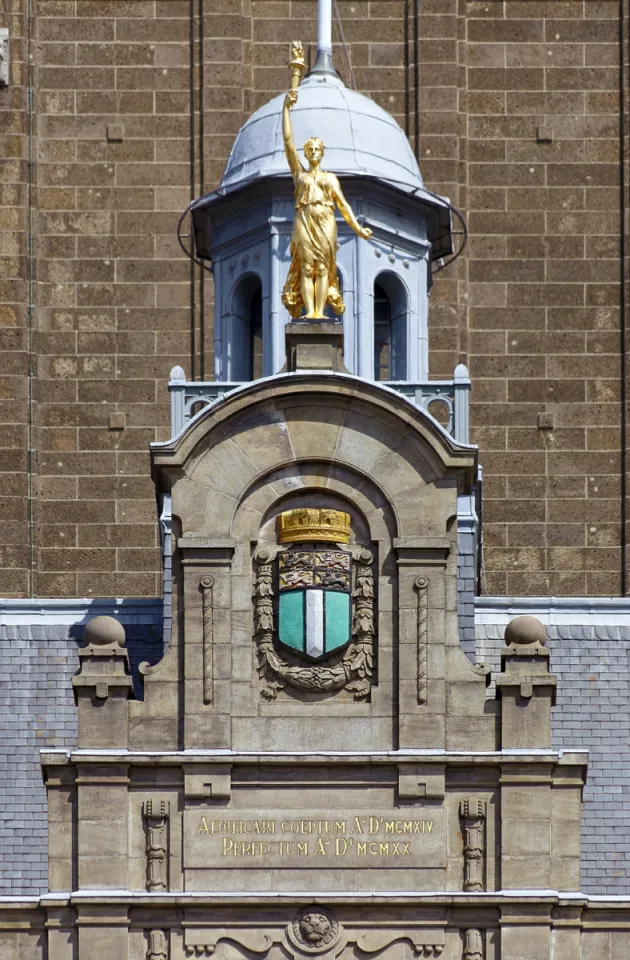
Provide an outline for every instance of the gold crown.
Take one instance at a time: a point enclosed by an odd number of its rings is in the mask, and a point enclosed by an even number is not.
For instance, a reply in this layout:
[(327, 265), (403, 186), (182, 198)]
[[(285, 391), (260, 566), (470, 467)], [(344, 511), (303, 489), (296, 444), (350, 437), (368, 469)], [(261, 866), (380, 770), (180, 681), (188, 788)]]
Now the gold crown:
[(330, 509), (321, 509), (301, 508), (284, 512), (277, 517), (277, 527), (280, 543), (312, 541), (321, 541), (343, 543), (349, 543), (350, 535), (350, 515), (344, 512)]

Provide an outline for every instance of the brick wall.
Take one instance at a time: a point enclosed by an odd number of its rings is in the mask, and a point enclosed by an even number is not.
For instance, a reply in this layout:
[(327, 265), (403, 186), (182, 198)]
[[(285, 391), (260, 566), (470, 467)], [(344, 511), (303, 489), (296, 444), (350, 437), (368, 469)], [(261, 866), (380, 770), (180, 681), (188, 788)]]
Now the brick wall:
[(491, 594), (616, 595), (621, 589), (621, 488), (620, 324), (619, 3), (604, 2), (491, 2), (467, 6), (467, 208), (472, 237), (468, 253), (469, 353), (474, 389), (474, 438), (481, 446), (486, 479), (485, 493), (486, 591)]
[[(174, 237), (177, 218), (192, 197), (217, 185), (236, 132), (251, 111), (286, 86), (288, 41), (315, 38), (315, 0), (204, 0), (200, 6), (187, 0), (34, 0), (30, 23), (21, 0), (9, 0), (3, 15), (12, 35), (12, 84), (0, 93), (0, 132), (5, 158), (0, 171), (0, 414), (2, 418), (0, 596), (155, 595), (160, 590), (153, 490), (148, 473), (147, 444), (167, 434), (169, 412), (166, 385), (171, 366), (180, 362), (190, 376), (212, 376), (212, 284), (185, 260)], [(449, 377), (459, 359), (469, 363), (474, 382), (472, 423), (485, 471), (485, 591), (492, 593), (614, 594), (621, 589), (619, 85), (619, 2), (484, 0), (338, 0), (347, 54), (336, 30), (336, 63), (343, 77), (392, 112), (416, 145), (427, 186), (449, 197), (467, 216), (472, 235), (464, 257), (435, 278), (430, 317), (431, 375)], [(32, 56), (33, 111), (28, 112), (28, 39)]]

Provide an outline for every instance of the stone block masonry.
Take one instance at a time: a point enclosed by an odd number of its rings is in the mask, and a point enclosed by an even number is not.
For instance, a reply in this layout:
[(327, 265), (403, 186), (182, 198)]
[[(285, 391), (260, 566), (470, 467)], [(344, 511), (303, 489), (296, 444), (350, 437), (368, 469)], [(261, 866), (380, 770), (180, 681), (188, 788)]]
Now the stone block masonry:
[[(237, 130), (254, 109), (285, 87), (288, 43), (299, 34), (307, 45), (315, 38), (315, 0), (204, 0), (202, 20), (189, 0), (39, 0), (29, 21), (25, 5), (13, 1), (0, 16), (11, 35), (11, 83), (0, 89), (0, 119), (4, 156), (0, 176), (0, 420), (2, 424), (0, 566), (0, 596), (156, 596), (160, 585), (153, 493), (148, 471), (147, 444), (168, 435), (167, 373), (178, 362), (196, 379), (212, 373), (212, 280), (191, 269), (175, 241), (176, 219), (192, 197), (217, 186)], [(497, 594), (611, 595), (622, 590), (621, 391), (625, 374), (621, 363), (620, 158), (627, 160), (627, 139), (619, 140), (620, 82), (620, 9), (630, 19), (629, 3), (444, 0), (338, 0), (345, 47), (335, 27), (335, 60), (342, 77), (387, 108), (408, 132), (428, 187), (449, 197), (467, 215), (471, 237), (464, 257), (435, 278), (430, 313), (430, 375), (449, 378), (457, 361), (468, 363), (473, 379), (471, 422), (485, 472), (485, 592)]]
[(484, 532), (486, 547), (485, 592), (496, 595), (613, 595), (623, 592), (621, 450), (627, 441), (620, 401), (625, 375), (620, 354), (621, 298), (621, 265), (620, 196), (627, 173), (627, 142), (619, 139), (620, 96), (628, 77), (620, 68), (620, 5), (612, 3), (467, 3), (460, 48), (465, 53), (466, 105), (460, 139), (462, 201), (472, 234), (466, 264), (466, 298), (457, 297), (465, 316), (465, 350), (473, 379), (472, 437), (481, 446), (485, 478)]

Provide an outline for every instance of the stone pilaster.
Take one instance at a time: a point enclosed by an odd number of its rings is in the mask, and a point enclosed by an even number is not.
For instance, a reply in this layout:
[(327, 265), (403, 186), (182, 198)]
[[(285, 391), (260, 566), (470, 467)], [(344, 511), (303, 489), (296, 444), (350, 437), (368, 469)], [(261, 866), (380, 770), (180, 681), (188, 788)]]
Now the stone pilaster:
[(202, 747), (230, 747), (231, 678), (231, 636), (232, 614), (231, 571), (234, 551), (234, 540), (216, 539), (187, 535), (178, 540), (184, 576), (184, 618), (185, 740), (187, 748)]
[(447, 538), (420, 537), (404, 537), (393, 540), (398, 569), (399, 662), (400, 747), (417, 746), (420, 742), (429, 747), (443, 747), (445, 743), (445, 673), (444, 658), (435, 656), (438, 643), (443, 650), (445, 626), (445, 584), (446, 566), (451, 544)]

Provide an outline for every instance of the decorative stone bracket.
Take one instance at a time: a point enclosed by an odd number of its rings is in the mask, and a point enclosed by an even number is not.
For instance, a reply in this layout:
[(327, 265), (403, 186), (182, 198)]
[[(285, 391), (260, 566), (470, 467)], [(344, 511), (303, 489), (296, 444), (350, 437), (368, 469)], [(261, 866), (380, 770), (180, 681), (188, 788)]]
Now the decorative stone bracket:
[(167, 934), (162, 930), (152, 930), (148, 932), (148, 938), (149, 944), (146, 956), (148, 960), (168, 960), (169, 952)]
[(464, 941), (463, 954), (463, 960), (483, 960), (483, 939), (481, 931), (477, 929), (468, 929), (463, 932)]
[(144, 801), (143, 812), (145, 822), (147, 863), (146, 870), (146, 887), (148, 892), (159, 892), (168, 890), (168, 822), (170, 810), (168, 802), (161, 799)]
[(460, 813), (464, 842), (464, 876), (463, 887), (464, 891), (483, 891), (484, 885), (485, 837), (486, 805), (485, 801), (475, 798), (465, 798), (460, 805)]

